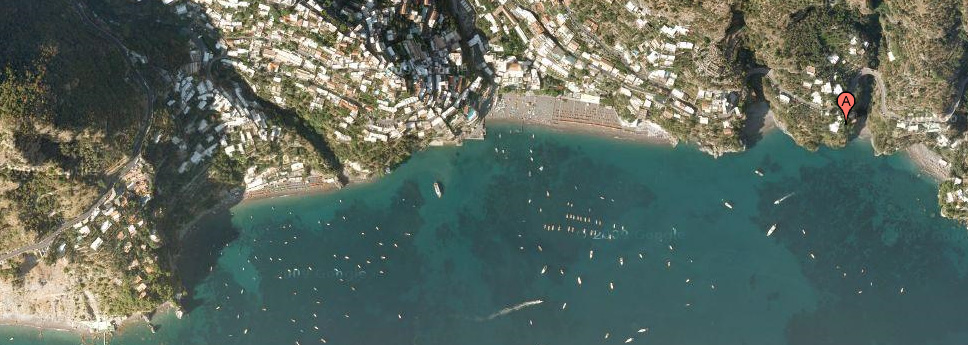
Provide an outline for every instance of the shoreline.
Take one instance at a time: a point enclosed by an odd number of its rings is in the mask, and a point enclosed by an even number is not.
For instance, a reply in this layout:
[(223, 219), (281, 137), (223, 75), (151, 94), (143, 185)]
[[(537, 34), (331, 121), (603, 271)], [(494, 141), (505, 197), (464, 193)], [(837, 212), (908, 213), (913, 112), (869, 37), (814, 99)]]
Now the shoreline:
[(551, 130), (555, 132), (567, 134), (571, 133), (588, 135), (626, 142), (635, 142), (650, 145), (673, 147), (677, 146), (680, 141), (660, 128), (657, 124), (652, 131), (646, 130), (619, 129), (594, 125), (565, 122), (561, 122), (551, 123), (543, 121), (524, 119), (497, 118), (495, 119), (485, 119), (485, 129), (489, 123), (533, 126)]
[(233, 206), (245, 205), (282, 198), (324, 195), (338, 192), (348, 187), (373, 182), (382, 176), (372, 176), (364, 178), (351, 176), (348, 182), (342, 186), (339, 186), (331, 183), (327, 183), (321, 186), (319, 185), (296, 189), (291, 189), (269, 193), (260, 193), (259, 195), (247, 196), (243, 195), (241, 199)]
[(176, 234), (180, 242), (186, 235), (190, 233), (190, 230), (194, 228), (197, 223), (206, 217), (219, 212), (230, 209), (236, 205), (240, 204), (244, 200), (243, 191), (230, 191), (227, 196), (222, 198), (217, 205), (213, 206), (198, 214), (190, 221), (184, 225), (180, 227)]
[[(949, 167), (942, 166), (938, 161), (944, 158), (939, 154), (933, 151), (921, 142), (910, 146), (901, 150), (903, 156), (912, 164), (917, 167), (919, 172), (917, 175), (927, 175), (934, 183), (939, 184), (944, 181), (953, 177)], [(793, 136), (786, 130), (785, 125), (769, 113), (767, 122), (772, 122), (774, 126), (771, 128), (764, 127), (761, 131), (762, 135), (766, 135), (772, 131), (778, 129), (785, 135), (793, 140)], [(875, 151), (875, 156), (883, 154), (878, 152), (874, 142), (873, 134), (870, 130), (868, 126), (864, 126), (858, 134), (855, 140), (862, 141), (868, 141)]]
[[(44, 319), (36, 316), (14, 315), (0, 315), (0, 326), (30, 329), (41, 331), (49, 331), (75, 334), (80, 336), (91, 335), (101, 334), (93, 328), (85, 325), (78, 321), (56, 320)], [(112, 332), (109, 330), (106, 332)]]
[[(666, 132), (655, 132), (624, 130), (572, 123), (547, 123), (539, 121), (520, 119), (499, 118), (486, 120), (485, 127), (489, 124), (534, 126), (564, 134), (574, 133), (594, 136), (617, 141), (643, 143), (641, 144), (669, 147), (674, 147), (678, 145), (678, 140)], [(294, 188), (278, 191), (254, 194), (248, 194), (243, 192), (236, 202), (225, 202), (202, 213), (191, 222), (186, 224), (185, 228), (193, 227), (198, 221), (208, 215), (237, 206), (244, 205), (282, 198), (324, 195), (338, 192), (348, 187), (375, 181), (379, 177), (354, 178), (341, 187), (328, 183), (321, 185), (313, 185), (302, 188)]]
[(240, 204), (245, 202), (282, 197), (301, 195), (309, 193), (330, 192), (343, 188), (334, 182), (327, 182), (326, 180), (331, 178), (324, 178), (321, 176), (310, 176), (309, 181), (289, 182), (267, 185), (259, 190), (251, 191), (243, 191), (241, 197)]
[(939, 163), (944, 157), (930, 149), (922, 143), (909, 146), (903, 150), (905, 156), (909, 159), (911, 163), (918, 167), (921, 172), (931, 177), (937, 184), (946, 180), (952, 178), (949, 166), (943, 166)]
[[(234, 207), (262, 201), (294, 196), (321, 195), (338, 191), (343, 188), (330, 183), (318, 184), (307, 183), (307, 187), (296, 188), (258, 193), (247, 193), (243, 190), (230, 191), (228, 196), (224, 197), (217, 205), (209, 208), (195, 216), (191, 221), (180, 227), (177, 234), (180, 241), (195, 229), (198, 222), (206, 217), (220, 212), (229, 210)], [(348, 185), (357, 183), (359, 181), (350, 181)]]
[[(107, 334), (118, 334), (142, 320), (142, 315), (153, 315), (167, 310), (178, 309), (171, 302), (167, 302), (150, 311), (137, 313), (123, 318), (112, 319), (104, 322), (117, 322), (108, 329), (98, 330), (93, 321), (59, 320), (52, 320), (30, 315), (0, 315), (0, 326), (5, 326), (35, 330), (71, 333), (82, 337)], [(674, 147), (678, 144), (678, 140), (662, 130), (648, 131), (638, 131), (610, 128), (578, 123), (551, 123), (526, 119), (499, 118), (488, 120), (485, 124), (485, 129), (488, 124), (533, 126), (564, 134), (579, 134), (588, 135), (625, 142), (634, 142), (650, 145)], [(346, 187), (376, 181), (378, 177), (353, 179), (341, 187), (329, 183), (323, 184), (308, 184), (303, 188), (289, 188), (250, 195), (238, 190), (229, 192), (218, 204), (198, 214), (189, 222), (182, 226), (177, 235), (181, 239), (196, 229), (199, 221), (210, 215), (230, 209), (236, 206), (282, 198), (325, 195), (337, 192)], [(937, 163), (942, 157), (923, 144), (915, 144), (903, 150), (905, 157), (923, 173), (929, 176), (937, 183), (951, 177), (949, 169)], [(777, 130), (792, 138), (781, 123), (771, 114), (767, 114), (764, 127), (759, 130), (764, 136)], [(862, 131), (857, 138), (863, 140), (870, 139), (870, 131)]]
[[(0, 326), (34, 330), (42, 332), (56, 332), (76, 335), (82, 338), (86, 336), (100, 336), (115, 335), (121, 333), (126, 329), (143, 321), (145, 317), (152, 319), (160, 313), (179, 309), (171, 302), (166, 302), (149, 311), (135, 313), (129, 316), (112, 318), (102, 321), (53, 320), (30, 315), (0, 315)], [(98, 329), (98, 324), (109, 326), (104, 329)]]
[(275, 191), (255, 194), (245, 193), (236, 205), (241, 205), (266, 200), (281, 198), (303, 196), (307, 195), (326, 194), (338, 191), (347, 186), (358, 182), (352, 182), (342, 187), (337, 186), (334, 184), (327, 184), (323, 186), (310, 186), (284, 190), (285, 191)]

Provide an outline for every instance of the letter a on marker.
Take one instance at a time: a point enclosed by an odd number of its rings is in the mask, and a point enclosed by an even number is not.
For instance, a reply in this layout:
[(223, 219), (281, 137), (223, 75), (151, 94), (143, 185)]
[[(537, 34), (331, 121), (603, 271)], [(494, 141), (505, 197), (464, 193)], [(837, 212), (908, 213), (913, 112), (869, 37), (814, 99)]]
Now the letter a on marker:
[(845, 122), (849, 121), (848, 120), (848, 115), (850, 110), (853, 106), (855, 102), (854, 101), (854, 96), (849, 92), (842, 92), (837, 98), (837, 104), (842, 110)]

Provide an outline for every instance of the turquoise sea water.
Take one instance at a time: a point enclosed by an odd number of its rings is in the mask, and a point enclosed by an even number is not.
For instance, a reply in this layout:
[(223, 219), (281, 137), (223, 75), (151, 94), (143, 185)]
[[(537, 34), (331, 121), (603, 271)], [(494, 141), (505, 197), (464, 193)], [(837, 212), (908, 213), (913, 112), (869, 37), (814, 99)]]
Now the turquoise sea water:
[[(328, 195), (284, 198), (245, 204), (208, 221), (188, 241), (192, 255), (182, 258), (182, 269), (193, 292), (189, 313), (181, 320), (165, 315), (157, 335), (135, 325), (108, 341), (114, 344), (303, 344), (570, 344), (846, 344), (968, 344), (968, 265), (966, 229), (938, 216), (935, 186), (902, 157), (874, 157), (867, 143), (856, 143), (842, 150), (808, 153), (780, 134), (770, 134), (748, 152), (714, 159), (690, 147), (662, 148), (515, 126), (491, 127), (487, 141), (421, 152), (386, 178)], [(79, 342), (67, 335), (32, 330), (0, 328), (0, 344), (67, 344)], [(444, 195), (438, 200), (431, 187), (435, 179), (443, 183)], [(765, 233), (774, 223), (778, 226), (770, 238)], [(773, 201), (794, 193), (778, 205)]]

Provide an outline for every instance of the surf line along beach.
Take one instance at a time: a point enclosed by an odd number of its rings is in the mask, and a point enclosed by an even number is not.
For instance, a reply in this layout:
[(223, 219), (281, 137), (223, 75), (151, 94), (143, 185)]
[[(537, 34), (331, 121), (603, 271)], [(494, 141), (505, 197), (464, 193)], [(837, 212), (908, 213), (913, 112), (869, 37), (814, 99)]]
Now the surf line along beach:
[(485, 119), (490, 123), (512, 123), (537, 125), (557, 130), (584, 133), (624, 140), (629, 140), (661, 145), (678, 145), (678, 139), (653, 122), (643, 120), (636, 123), (624, 122), (613, 109), (599, 105), (566, 98), (541, 95), (528, 95), (508, 94), (499, 99)]
[[(624, 123), (613, 109), (598, 105), (565, 98), (539, 95), (533, 96), (510, 94), (503, 97), (490, 112), (485, 119), (489, 125), (505, 123), (535, 125), (554, 130), (588, 134), (622, 140), (627, 140), (659, 145), (677, 145), (679, 140), (656, 124), (649, 121), (643, 121), (635, 124)], [(289, 196), (332, 193), (342, 188), (334, 179), (317, 176), (309, 176), (303, 180), (297, 181), (285, 180), (246, 187), (242, 202)], [(371, 178), (359, 178), (349, 181), (352, 184), (368, 182)]]
[[(623, 121), (612, 108), (565, 97), (557, 97), (542, 95), (505, 94), (497, 101), (484, 120), (489, 125), (510, 124), (533, 125), (563, 132), (587, 134), (625, 141), (631, 141), (664, 146), (676, 146), (680, 142), (677, 138), (657, 124), (647, 120), (631, 123)], [(278, 181), (249, 188), (243, 193), (242, 203), (281, 197), (332, 193), (344, 188), (335, 179), (318, 176), (309, 176), (300, 181)], [(919, 143), (905, 150), (909, 158), (926, 173), (938, 180), (943, 180), (950, 177), (948, 166), (939, 155)], [(764, 119), (768, 122), (760, 131), (765, 134), (779, 127), (776, 118), (768, 111)], [(369, 183), (373, 177), (358, 177), (350, 180), (348, 184)], [(845, 92), (849, 97), (849, 102), (853, 102), (852, 95)]]

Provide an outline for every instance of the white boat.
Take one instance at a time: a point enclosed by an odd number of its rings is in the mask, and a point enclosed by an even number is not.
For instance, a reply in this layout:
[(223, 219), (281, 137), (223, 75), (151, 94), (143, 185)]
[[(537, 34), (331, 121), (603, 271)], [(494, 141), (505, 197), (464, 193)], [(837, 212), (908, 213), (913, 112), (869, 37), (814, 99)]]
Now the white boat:
[(777, 226), (777, 224), (773, 224), (770, 229), (769, 229), (767, 233), (767, 237), (771, 236), (774, 231), (776, 230)]
[(733, 209), (733, 207), (730, 202), (726, 201), (724, 201), (724, 206), (730, 209)]
[(438, 198), (441, 198), (442, 196), (442, 191), (439, 182), (434, 182), (433, 186), (434, 190), (435, 193)]
[(754, 173), (757, 175), (761, 177), (765, 176), (764, 175), (762, 171), (758, 169), (756, 169), (755, 168)]
[(774, 201), (774, 205), (777, 205), (781, 203), (787, 199), (795, 194), (795, 191), (794, 193), (790, 193)]

